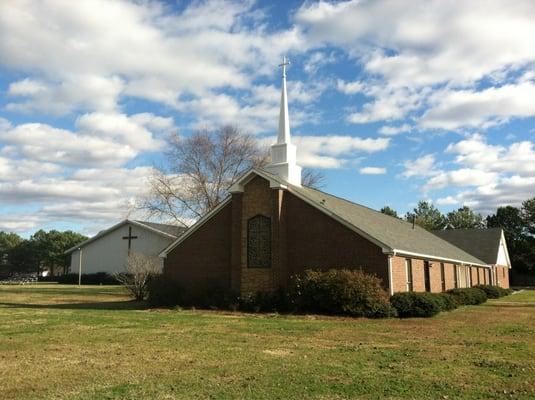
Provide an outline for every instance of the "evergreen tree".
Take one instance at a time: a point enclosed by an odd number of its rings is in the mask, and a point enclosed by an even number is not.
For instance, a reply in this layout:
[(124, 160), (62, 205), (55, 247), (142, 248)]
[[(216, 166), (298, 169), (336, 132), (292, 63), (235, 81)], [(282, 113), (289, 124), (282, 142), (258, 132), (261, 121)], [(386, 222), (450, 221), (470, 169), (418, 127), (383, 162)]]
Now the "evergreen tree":
[(414, 222), (425, 229), (430, 230), (439, 230), (443, 229), (446, 225), (446, 219), (442, 213), (435, 206), (428, 202), (424, 201), (420, 201), (417, 206), (412, 212), (406, 212), (405, 219), (410, 222)]
[(463, 206), (457, 210), (452, 211), (448, 213), (446, 217), (446, 229), (463, 229), (478, 228), (480, 229), (485, 227), (485, 223), (481, 214), (475, 212), (467, 206)]
[(380, 211), (381, 213), (394, 217), (399, 218), (399, 217), (396, 211), (392, 208), (388, 206), (384, 206)]

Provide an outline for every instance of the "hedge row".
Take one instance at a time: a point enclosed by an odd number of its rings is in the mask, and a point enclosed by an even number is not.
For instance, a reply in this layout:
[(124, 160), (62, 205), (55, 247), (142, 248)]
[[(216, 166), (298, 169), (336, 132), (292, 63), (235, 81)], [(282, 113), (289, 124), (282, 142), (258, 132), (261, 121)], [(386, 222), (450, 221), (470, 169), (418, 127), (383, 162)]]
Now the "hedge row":
[(478, 285), (474, 287), (483, 290), (486, 294), (488, 299), (489, 298), (494, 299), (509, 295), (513, 292), (511, 289), (506, 289), (498, 286), (488, 285)]
[(203, 295), (195, 297), (189, 295), (175, 282), (167, 277), (161, 276), (154, 277), (149, 283), (148, 298), (150, 306), (193, 306), (202, 308), (238, 310), (252, 312), (313, 313), (332, 315), (344, 315), (358, 317), (380, 318), (392, 316), (407, 317), (431, 317), (442, 311), (450, 311), (461, 305), (475, 305), (483, 303), (489, 298), (510, 294), (509, 290), (486, 285), (470, 288), (453, 289), (443, 293), (421, 293), (415, 292), (397, 293), (389, 297), (382, 287), (379, 278), (361, 271), (333, 269), (325, 271), (309, 270), (300, 275), (293, 277), (290, 287), (284, 290), (280, 289), (271, 293), (262, 292), (244, 296), (216, 287), (210, 288), (200, 291)]
[(388, 295), (382, 287), (380, 279), (372, 275), (359, 271), (332, 269), (327, 271), (317, 271), (309, 270), (300, 275), (293, 278), (290, 287), (285, 290), (281, 289), (271, 293), (261, 292), (241, 297), (236, 294), (216, 287), (204, 291), (205, 295), (199, 298), (192, 299), (179, 285), (165, 277), (154, 277), (149, 284), (148, 302), (153, 306), (193, 305), (204, 308), (237, 309), (248, 312), (282, 312), (313, 313), (377, 318), (395, 315), (395, 311), (390, 304)]

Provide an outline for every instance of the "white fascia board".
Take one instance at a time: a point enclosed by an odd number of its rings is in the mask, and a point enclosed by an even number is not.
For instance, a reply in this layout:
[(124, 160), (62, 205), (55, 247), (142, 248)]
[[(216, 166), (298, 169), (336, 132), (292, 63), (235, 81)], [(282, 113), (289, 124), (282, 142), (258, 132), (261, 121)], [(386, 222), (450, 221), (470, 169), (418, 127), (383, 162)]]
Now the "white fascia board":
[(402, 250), (397, 249), (393, 249), (392, 255), (399, 255), (413, 257), (418, 257), (424, 259), (440, 261), (452, 262), (452, 263), (465, 265), (476, 266), (487, 268), (490, 268), (490, 265), (471, 262), (448, 258), (418, 253)]
[(501, 246), (503, 245), (503, 247), (505, 251), (506, 259), (507, 259), (508, 267), (510, 270), (512, 268), (507, 245), (503, 229), (502, 228), (500, 243), (498, 247), (498, 253), (496, 256), (496, 261), (498, 258)]
[(392, 264), (392, 256), (390, 255), (388, 255), (388, 273), (389, 287), (389, 291), (391, 297), (394, 293), (393, 283)]
[(269, 176), (259, 169), (252, 168), (236, 181), (228, 190), (231, 193), (242, 193), (244, 190), (244, 186), (252, 180), (255, 176), (259, 176), (269, 181), (271, 189), (287, 189), (287, 185), (280, 181), (275, 179), (271, 176)]
[(162, 258), (166, 258), (167, 254), (178, 245), (194, 233), (214, 216), (225, 206), (231, 202), (231, 196), (226, 197), (222, 202), (200, 219), (193, 225), (189, 228), (173, 242), (162, 251), (158, 256)]
[(96, 235), (82, 242), (77, 245), (72, 247), (64, 252), (64, 254), (68, 254), (83, 247), (88, 244), (98, 239), (115, 230), (125, 224), (129, 222), (132, 222), (127, 219), (125, 219), (116, 224), (111, 227), (100, 232)]
[(167, 233), (150, 226), (146, 225), (141, 222), (129, 220), (130, 223), (144, 229), (149, 230), (157, 234), (170, 238), (174, 239), (178, 237), (177, 236), (172, 234)]

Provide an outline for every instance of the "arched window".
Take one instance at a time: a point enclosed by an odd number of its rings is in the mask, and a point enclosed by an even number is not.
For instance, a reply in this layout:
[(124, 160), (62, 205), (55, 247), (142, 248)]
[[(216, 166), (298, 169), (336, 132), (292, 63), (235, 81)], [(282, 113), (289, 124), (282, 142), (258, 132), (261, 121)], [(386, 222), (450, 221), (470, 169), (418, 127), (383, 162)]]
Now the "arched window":
[(256, 215), (248, 220), (247, 225), (247, 264), (249, 268), (271, 268), (271, 220), (269, 217), (262, 215)]

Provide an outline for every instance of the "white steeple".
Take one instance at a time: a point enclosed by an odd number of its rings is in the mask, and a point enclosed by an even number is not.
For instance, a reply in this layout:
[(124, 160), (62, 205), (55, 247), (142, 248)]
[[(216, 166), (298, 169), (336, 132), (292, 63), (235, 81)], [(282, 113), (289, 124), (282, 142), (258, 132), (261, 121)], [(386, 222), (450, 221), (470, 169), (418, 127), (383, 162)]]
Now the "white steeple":
[(278, 65), (282, 68), (282, 85), (278, 135), (277, 142), (271, 146), (271, 163), (264, 168), (268, 171), (279, 176), (291, 184), (301, 186), (301, 167), (296, 164), (296, 146), (291, 143), (288, 108), (286, 84), (286, 68), (290, 63), (284, 56), (282, 64)]

